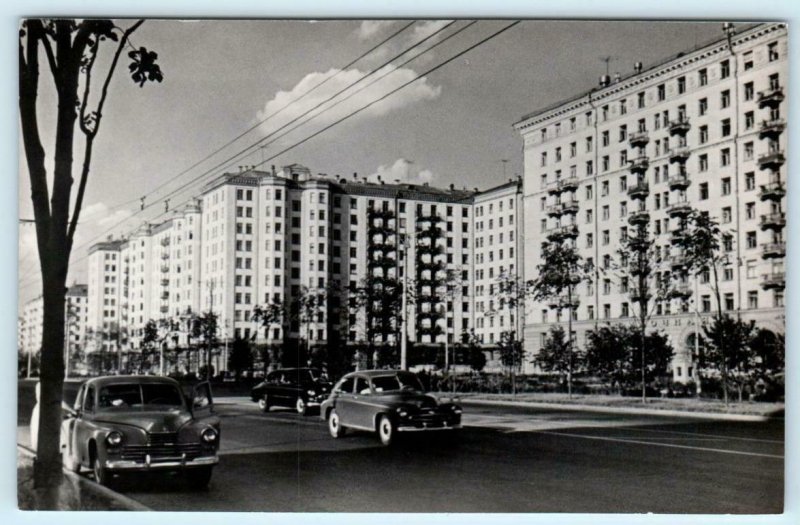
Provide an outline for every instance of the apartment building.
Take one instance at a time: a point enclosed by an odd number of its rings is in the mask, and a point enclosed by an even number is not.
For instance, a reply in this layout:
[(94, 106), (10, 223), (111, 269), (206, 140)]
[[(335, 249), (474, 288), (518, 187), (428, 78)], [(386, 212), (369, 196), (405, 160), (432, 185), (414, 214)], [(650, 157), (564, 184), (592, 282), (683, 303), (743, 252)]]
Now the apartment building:
[[(144, 327), (149, 320), (178, 319), (192, 312), (212, 311), (219, 315), (220, 340), (242, 337), (264, 344), (304, 340), (311, 346), (332, 341), (361, 346), (371, 337), (374, 343), (395, 344), (402, 329), (395, 315), (352, 306), (370, 277), (413, 285), (415, 300), (404, 302), (408, 340), (429, 344), (454, 343), (473, 330), (479, 342), (489, 345), (498, 343), (501, 331), (516, 327), (520, 316), (494, 302), (495, 281), (500, 275), (518, 272), (522, 201), (521, 180), (513, 180), (486, 191), (392, 183), (311, 173), (308, 168), (295, 164), (268, 171), (246, 169), (221, 175), (204, 186), (197, 201), (158, 225), (145, 224), (131, 233), (123, 243), (97, 245), (90, 257), (90, 267), (122, 275), (120, 323), (129, 348), (140, 348)], [(283, 323), (264, 327), (253, 320), (254, 308), (274, 302), (282, 303), (289, 313)], [(301, 309), (300, 297), (324, 292), (327, 298), (315, 308)], [(439, 282), (447, 274), (447, 287)]]
[[(84, 348), (86, 341), (86, 329), (88, 321), (88, 286), (84, 284), (74, 284), (67, 289), (65, 308), (65, 344), (68, 355), (73, 356)], [(41, 350), (43, 331), (43, 298), (40, 296), (27, 302), (23, 308), (22, 315), (19, 320), (19, 348), (25, 354), (30, 354), (34, 355)], [(71, 369), (68, 365), (67, 372), (69, 373)]]
[(88, 289), (87, 303), (88, 315), (86, 327), (86, 351), (90, 354), (97, 352), (107, 355), (114, 355), (121, 347), (121, 326), (123, 311), (122, 305), (123, 289), (123, 272), (121, 250), (126, 242), (122, 240), (109, 239), (93, 245), (89, 248), (87, 267)]
[[(593, 282), (580, 285), (573, 327), (579, 347), (584, 344), (586, 333), (602, 323), (632, 321), (633, 310), (623, 282), (610, 272), (627, 231), (645, 222), (658, 241), (657, 263), (667, 270), (680, 268), (680, 252), (673, 242), (682, 218), (693, 208), (710, 213), (734, 239), (723, 248), (729, 255), (721, 276), (721, 296), (726, 310), (776, 333), (785, 332), (784, 296), (786, 136), (788, 61), (787, 29), (784, 24), (761, 24), (738, 32), (726, 25), (719, 40), (682, 53), (646, 69), (637, 63), (629, 75), (602, 76), (599, 87), (523, 117), (515, 126), (524, 141), (524, 269), (528, 279), (539, 263), (542, 240), (556, 236), (576, 245), (582, 257), (597, 267)], [(695, 338), (715, 307), (708, 273), (683, 281), (681, 295), (655, 304), (650, 327), (667, 333), (676, 351), (671, 372), (677, 381), (693, 379)], [(527, 354), (536, 355), (553, 323), (567, 321), (547, 304), (529, 304), (524, 329)]]

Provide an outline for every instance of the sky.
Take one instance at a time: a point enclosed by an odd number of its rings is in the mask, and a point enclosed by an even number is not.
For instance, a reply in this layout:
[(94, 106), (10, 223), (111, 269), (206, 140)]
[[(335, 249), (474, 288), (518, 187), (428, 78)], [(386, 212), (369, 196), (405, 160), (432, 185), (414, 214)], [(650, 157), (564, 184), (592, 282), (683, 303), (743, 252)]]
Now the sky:
[[(123, 235), (145, 221), (166, 219), (164, 200), (171, 191), (185, 184), (186, 190), (170, 196), (170, 209), (191, 198), (211, 176), (246, 165), (281, 166), (299, 162), (317, 173), (364, 176), (443, 186), (490, 188), (522, 172), (522, 140), (511, 126), (526, 114), (592, 88), (606, 71), (605, 57), (610, 57), (609, 72), (631, 73), (634, 62), (653, 63), (721, 36), (720, 22), (671, 22), (526, 20), (342, 122), (335, 123), (508, 25), (507, 20), (422, 20), (366, 21), (148, 20), (132, 36), (131, 45), (156, 51), (165, 81), (137, 86), (128, 75), (125, 54), (113, 78), (96, 144), (91, 173), (72, 260), (69, 282), (85, 282), (86, 248), (107, 235)], [(22, 222), (19, 233), (20, 304), (41, 293), (34, 228)], [(52, 154), (54, 101), (51, 80), (43, 74), (40, 112), (45, 150)], [(33, 218), (27, 170), (20, 144), (19, 214), (22, 219)], [(397, 35), (347, 69), (343, 67), (397, 31)], [(227, 160), (263, 138), (264, 142), (245, 158)], [(254, 129), (204, 162), (197, 163), (250, 128)], [(318, 114), (306, 124), (278, 129), (307, 112), (301, 121)], [(95, 68), (107, 67), (112, 47), (108, 45)], [(283, 150), (334, 124), (290, 151)], [(391, 59), (425, 39), (423, 43), (386, 65)], [(375, 74), (349, 88), (354, 82), (375, 69)], [(146, 209), (140, 210), (140, 198), (146, 195)], [(119, 20), (120, 27), (127, 27), (132, 21)], [(83, 158), (80, 144), (75, 159)], [(76, 181), (81, 162), (75, 162)]]

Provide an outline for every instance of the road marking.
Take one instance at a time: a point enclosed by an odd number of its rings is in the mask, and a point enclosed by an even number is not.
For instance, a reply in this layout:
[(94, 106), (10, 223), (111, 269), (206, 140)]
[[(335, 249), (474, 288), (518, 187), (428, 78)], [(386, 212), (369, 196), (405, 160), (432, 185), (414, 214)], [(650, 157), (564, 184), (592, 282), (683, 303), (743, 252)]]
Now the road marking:
[(757, 442), (780, 444), (784, 444), (784, 440), (773, 440), (754, 438), (749, 438), (730, 436), (711, 434), (688, 432), (672, 431), (651, 429), (639, 428), (633, 428), (629, 430), (634, 430), (646, 432), (665, 433), (681, 435), (704, 436), (729, 440), (733, 440)]
[(596, 440), (616, 442), (655, 446), (713, 452), (729, 454), (780, 459), (784, 459), (784, 455), (779, 455), (720, 449), (705, 447), (698, 447), (694, 446), (655, 442), (600, 436), (594, 436), (552, 431), (538, 431), (544, 434), (579, 438)]

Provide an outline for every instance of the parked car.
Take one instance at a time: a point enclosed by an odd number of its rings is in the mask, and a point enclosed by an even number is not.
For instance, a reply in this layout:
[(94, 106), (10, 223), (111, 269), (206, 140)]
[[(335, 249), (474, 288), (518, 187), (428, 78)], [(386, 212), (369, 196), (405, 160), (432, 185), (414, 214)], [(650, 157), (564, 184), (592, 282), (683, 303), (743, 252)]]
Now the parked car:
[(61, 444), (65, 465), (75, 473), (84, 468), (91, 469), (97, 482), (106, 485), (122, 473), (176, 471), (184, 474), (189, 484), (196, 488), (206, 487), (211, 479), (213, 467), (219, 462), (217, 453), (220, 442), (220, 421), (213, 411), (213, 401), (209, 384), (201, 383), (195, 386), (189, 399), (186, 398), (178, 382), (168, 377), (144, 376), (107, 376), (88, 380), (79, 389), (73, 408), (66, 411), (61, 431)]
[(374, 370), (354, 372), (346, 375), (334, 386), (329, 398), (322, 403), (320, 417), (327, 421), (330, 434), (335, 438), (341, 437), (347, 428), (376, 432), (382, 444), (389, 445), (394, 441), (397, 432), (454, 430), (461, 428), (462, 407), (452, 402), (440, 403), (435, 397), (425, 394), (418, 377), (411, 372), (401, 371)]
[(268, 374), (264, 381), (252, 388), (251, 393), (251, 399), (258, 404), (260, 409), (265, 412), (269, 411), (272, 406), (279, 406), (293, 408), (301, 415), (306, 415), (310, 408), (318, 408), (327, 397), (331, 386), (326, 376), (320, 370), (312, 368), (292, 368), (276, 370)]

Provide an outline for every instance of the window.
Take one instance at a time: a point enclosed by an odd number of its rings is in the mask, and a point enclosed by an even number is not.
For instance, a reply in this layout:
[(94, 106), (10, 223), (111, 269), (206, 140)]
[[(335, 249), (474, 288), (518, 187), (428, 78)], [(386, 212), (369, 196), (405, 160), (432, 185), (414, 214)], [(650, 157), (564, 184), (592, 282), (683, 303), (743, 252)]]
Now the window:
[(722, 185), (721, 189), (723, 197), (731, 194), (731, 181), (730, 177), (726, 177), (722, 179)]
[(745, 188), (747, 191), (751, 191), (755, 189), (755, 176), (754, 172), (749, 172), (745, 173)]
[(770, 62), (776, 61), (779, 59), (778, 42), (774, 42), (769, 44), (768, 45), (768, 58)]
[(708, 183), (701, 183), (699, 186), (699, 200), (707, 200), (709, 197), (709, 188)]
[(627, 103), (626, 99), (622, 99), (620, 102), (620, 115), (625, 115), (627, 112)]
[(725, 60), (720, 63), (720, 77), (723, 79), (728, 78), (730, 75), (730, 64), (729, 60)]
[(607, 196), (609, 193), (609, 182), (607, 181), (603, 181), (601, 187), (601, 196)]
[(640, 92), (637, 96), (637, 107), (640, 109), (644, 108), (646, 103), (645, 97), (645, 93), (644, 92)]
[(742, 54), (744, 69), (746, 71), (751, 70), (753, 67), (753, 52), (751, 51), (747, 51)]
[(662, 84), (657, 87), (657, 100), (660, 101), (664, 101), (666, 97), (666, 89), (664, 84)]
[(604, 205), (602, 208), (602, 220), (608, 220), (610, 217), (610, 209), (608, 205)]
[(755, 203), (751, 202), (745, 204), (746, 218), (748, 220), (756, 219), (755, 218)]
[(543, 167), (547, 165), (547, 152), (542, 152), (541, 154), (540, 161), (540, 165)]
[(570, 158), (574, 158), (577, 154), (577, 144), (576, 142), (572, 142), (570, 145)]
[(708, 142), (708, 126), (706, 125), (702, 125), (699, 129), (699, 140), (700, 144), (704, 144)]
[(593, 137), (589, 136), (591, 137), (586, 137), (585, 142), (586, 152), (591, 152), (593, 149)]
[(586, 198), (587, 200), (591, 200), (593, 197), (593, 189), (592, 185), (587, 185), (586, 188)]
[(699, 85), (702, 86), (706, 86), (708, 83), (708, 73), (706, 68), (702, 68), (704, 69), (699, 70), (698, 74), (699, 78)]
[(744, 144), (744, 150), (743, 154), (744, 160), (752, 160), (754, 156), (754, 143), (752, 142), (748, 142)]
[(602, 169), (604, 172), (609, 170), (610, 168), (610, 160), (609, 156), (603, 156), (602, 161)]
[(728, 223), (732, 222), (732, 211), (731, 207), (725, 207), (723, 208), (722, 209), (722, 223)]
[(587, 209), (589, 210), (586, 210), (586, 216), (585, 214), (586, 219), (586, 223), (592, 223), (593, 219), (593, 212), (591, 209)]
[(755, 231), (751, 231), (746, 233), (746, 247), (749, 249), (753, 249), (757, 247), (757, 238), (756, 233)]
[(744, 99), (745, 101), (749, 101), (753, 100), (754, 96), (754, 86), (753, 82), (749, 82), (744, 85)]
[(678, 94), (684, 94), (686, 90), (686, 78), (684, 77), (679, 77), (677, 80), (677, 84)]
[(698, 110), (699, 116), (703, 116), (706, 114), (708, 107), (708, 103), (707, 98), (703, 98), (699, 100), (698, 106)]
[(625, 125), (621, 125), (619, 129), (619, 142), (624, 142), (627, 138), (627, 126)]
[(627, 302), (623, 302), (621, 305), (621, 317), (629, 317), (630, 315), (629, 310), (629, 306)]
[(610, 142), (610, 135), (608, 130), (602, 132), (601, 137), (601, 142), (604, 147), (608, 146)]
[(749, 291), (747, 296), (748, 300), (748, 308), (751, 309), (757, 309), (758, 307), (758, 292), (756, 291)]
[(593, 246), (593, 235), (592, 233), (588, 233), (587, 235), (586, 233), (586, 247), (588, 248), (592, 248)]
[(750, 111), (745, 113), (745, 130), (752, 130), (754, 126), (755, 122), (754, 111)]
[(708, 170), (708, 155), (706, 154), (702, 154), (698, 156), (699, 166), (699, 170), (700, 172), (704, 172)]
[(725, 90), (721, 92), (721, 100), (720, 105), (722, 110), (723, 109), (728, 108), (730, 105), (730, 90)]
[(732, 267), (725, 267), (723, 270), (723, 280), (726, 281), (732, 281), (733, 279), (734, 272)]
[(725, 148), (721, 150), (720, 159), (721, 166), (725, 167), (729, 165), (730, 163), (730, 148)]
[(706, 313), (711, 311), (711, 300), (709, 295), (703, 295), (701, 298), (701, 308), (702, 312)]
[(610, 242), (610, 231), (605, 229), (602, 233), (602, 244), (607, 246)]
[(603, 305), (604, 311), (604, 318), (608, 319), (609, 318), (611, 317), (611, 308), (610, 304), (605, 304)]

